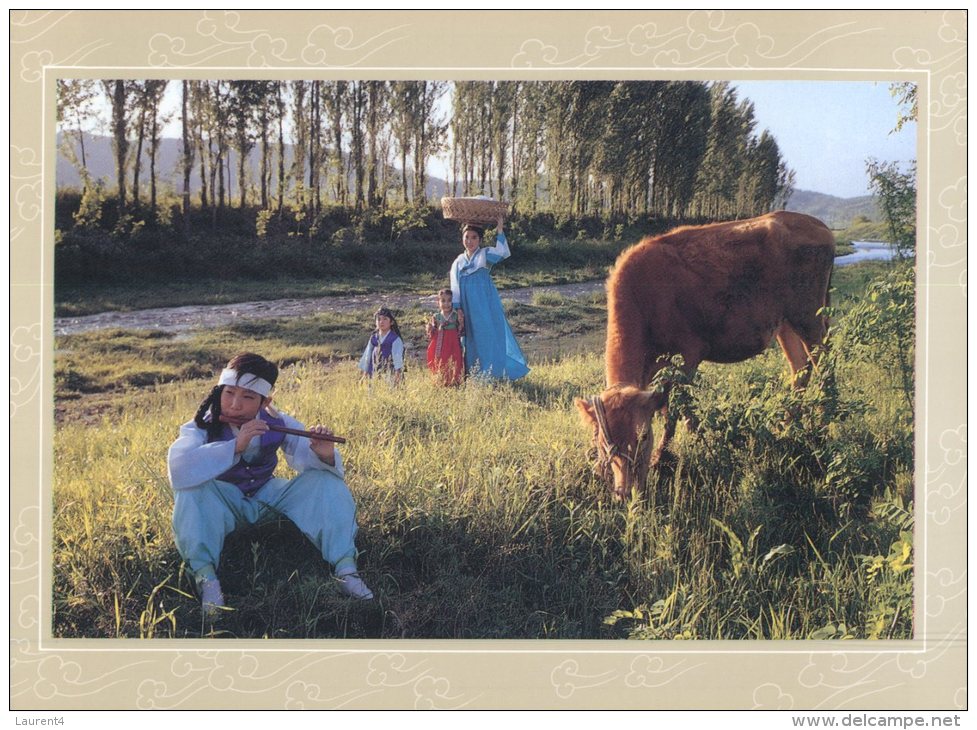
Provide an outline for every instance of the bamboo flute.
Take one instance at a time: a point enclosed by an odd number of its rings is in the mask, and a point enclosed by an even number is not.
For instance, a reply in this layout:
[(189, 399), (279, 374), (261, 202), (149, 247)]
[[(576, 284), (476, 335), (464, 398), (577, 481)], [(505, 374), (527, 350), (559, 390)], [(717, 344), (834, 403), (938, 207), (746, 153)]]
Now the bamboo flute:
[[(340, 436), (330, 435), (296, 429), (291, 428), (268, 423), (269, 429), (278, 432), (306, 437), (312, 439), (334, 442), (335, 443), (346, 443), (346, 439)], [(218, 418), (222, 422), (240, 426), (247, 422), (247, 420), (235, 419), (222, 415)]]

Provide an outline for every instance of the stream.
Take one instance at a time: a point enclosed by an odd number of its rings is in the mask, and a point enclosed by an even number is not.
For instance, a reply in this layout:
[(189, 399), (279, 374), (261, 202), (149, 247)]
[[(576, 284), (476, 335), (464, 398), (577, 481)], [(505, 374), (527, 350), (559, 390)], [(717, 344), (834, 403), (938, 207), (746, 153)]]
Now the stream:
[[(296, 298), (217, 305), (192, 305), (121, 312), (106, 312), (93, 315), (54, 318), (54, 334), (60, 336), (112, 328), (135, 329), (148, 329), (171, 332), (180, 332), (202, 328), (211, 328), (253, 319), (306, 316), (322, 312), (342, 312), (376, 308), (382, 305), (399, 310), (415, 305), (434, 311), (436, 304), (436, 295), (402, 294), (369, 294), (338, 297)], [(518, 288), (499, 291), (502, 299), (523, 303), (530, 302), (537, 293), (553, 293), (572, 298), (583, 296), (602, 290), (605, 279), (579, 283)], [(888, 244), (881, 242), (855, 241), (855, 253), (836, 258), (836, 265), (842, 266), (869, 260), (892, 260), (895, 250)]]

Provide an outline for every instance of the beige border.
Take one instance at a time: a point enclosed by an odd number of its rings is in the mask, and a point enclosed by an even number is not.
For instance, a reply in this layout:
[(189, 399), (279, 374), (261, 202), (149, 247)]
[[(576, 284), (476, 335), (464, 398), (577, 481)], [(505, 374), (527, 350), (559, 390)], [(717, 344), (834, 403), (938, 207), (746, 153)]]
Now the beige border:
[[(641, 11), (442, 11), (358, 12), (11, 11), (11, 103), (11, 283), (10, 707), (16, 710), (254, 708), (614, 708), (835, 710), (966, 708), (966, 404), (966, 316), (966, 15), (960, 11), (759, 12)], [(917, 492), (918, 637), (916, 641), (881, 644), (705, 642), (689, 645), (625, 642), (235, 642), (232, 647), (206, 642), (67, 641), (50, 639), (50, 558), (52, 297), (51, 286), (54, 79), (65, 72), (94, 76), (261, 76), (485, 78), (747, 78), (913, 80), (920, 81), (920, 233)]]

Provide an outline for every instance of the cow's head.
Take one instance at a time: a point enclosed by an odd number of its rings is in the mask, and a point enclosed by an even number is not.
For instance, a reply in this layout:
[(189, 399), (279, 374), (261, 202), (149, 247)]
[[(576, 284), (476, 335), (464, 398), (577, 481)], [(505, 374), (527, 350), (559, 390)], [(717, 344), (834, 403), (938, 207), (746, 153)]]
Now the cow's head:
[(629, 499), (633, 487), (643, 491), (647, 476), (651, 451), (651, 418), (662, 405), (663, 397), (660, 393), (644, 391), (634, 386), (613, 386), (597, 396), (586, 399), (576, 398), (575, 404), (581, 413), (584, 423), (592, 428), (594, 445), (597, 451), (597, 466), (601, 475), (613, 489), (615, 499)]

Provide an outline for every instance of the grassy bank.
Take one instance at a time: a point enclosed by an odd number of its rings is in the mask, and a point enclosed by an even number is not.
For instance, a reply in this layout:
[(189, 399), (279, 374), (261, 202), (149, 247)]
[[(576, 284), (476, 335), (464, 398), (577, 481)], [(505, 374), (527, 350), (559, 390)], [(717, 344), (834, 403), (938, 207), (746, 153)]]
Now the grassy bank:
[[(265, 222), (259, 235), (256, 220), (261, 211), (224, 209), (218, 226), (197, 211), (190, 231), (154, 222), (106, 219), (85, 228), (71, 224), (72, 199), (64, 199), (58, 205), (59, 228), (55, 250), (55, 316), (76, 316), (104, 311), (270, 299), (390, 291), (432, 292), (447, 285), (448, 266), (461, 251), (459, 224), (443, 220), (439, 208), (394, 208), (382, 213), (338, 209), (325, 210), (316, 221), (301, 228), (273, 218)], [(667, 228), (668, 222), (609, 222), (596, 219), (563, 222), (547, 215), (518, 216), (507, 222), (506, 230), (513, 247), (514, 257), (497, 268), (496, 281), (501, 288), (582, 281), (602, 277), (622, 249), (646, 233)]]
[[(223, 327), (180, 333), (146, 330), (105, 329), (56, 338), (55, 392), (59, 414), (82, 413), (91, 406), (93, 396), (104, 396), (101, 401), (117, 396), (123, 397), (134, 389), (213, 375), (215, 364), (227, 359), (227, 353), (248, 349), (261, 352), (282, 365), (306, 361), (327, 365), (359, 358), (373, 327), (373, 307), (341, 313), (320, 313), (304, 317), (259, 319), (239, 322)], [(532, 303), (507, 303), (507, 316), (523, 347), (538, 359), (558, 358), (570, 353), (593, 352), (602, 348), (606, 312), (604, 292), (576, 300), (545, 293), (537, 294)], [(424, 334), (425, 323), (433, 311), (415, 306), (396, 313), (407, 347), (411, 369), (423, 369), (427, 344)]]
[[(220, 304), (293, 298), (305, 298), (393, 292), (431, 294), (448, 285), (448, 268), (461, 249), (452, 247), (439, 252), (418, 253), (437, 263), (437, 271), (398, 271), (394, 266), (371, 273), (349, 270), (344, 273), (337, 271), (313, 277), (300, 273), (272, 276), (218, 278), (204, 274), (167, 275), (165, 288), (139, 277), (123, 281), (96, 281), (56, 285), (55, 317), (81, 316), (109, 311), (130, 311), (161, 307)], [(513, 245), (513, 258), (496, 268), (492, 276), (499, 289), (584, 282), (604, 278), (620, 249), (591, 242), (573, 244), (565, 250), (567, 254), (576, 252), (576, 257), (556, 256), (548, 262), (540, 254), (527, 261), (526, 252)]]
[[(71, 221), (78, 201), (64, 193), (58, 200), (58, 242), (55, 248), (55, 315), (59, 317), (160, 307), (359, 294), (384, 291), (432, 292), (447, 285), (447, 269), (461, 250), (458, 224), (444, 220), (436, 208), (392, 208), (386, 213), (356, 213), (347, 209), (328, 209), (312, 224), (299, 228), (273, 218), (265, 222), (258, 236), (258, 210), (224, 209), (218, 224), (197, 210), (189, 232), (153, 221), (114, 220), (107, 207), (97, 226), (80, 227)], [(644, 236), (669, 230), (677, 221), (653, 220), (558, 220), (551, 215), (519, 216), (506, 223), (514, 256), (496, 268), (494, 277), (499, 288), (569, 283), (603, 278), (621, 251)], [(839, 256), (851, 252), (852, 232), (836, 232)]]
[(865, 291), (883, 267), (857, 267), (836, 272), (836, 320), (832, 360), (803, 395), (786, 390), (783, 358), (774, 350), (740, 365), (703, 367), (691, 396), (703, 425), (695, 436), (679, 430), (672, 459), (649, 480), (648, 499), (621, 506), (610, 502), (589, 468), (587, 436), (571, 404), (574, 396), (597, 391), (603, 382), (601, 302), (542, 298), (509, 311), (534, 366), (529, 378), (508, 386), (471, 382), (456, 390), (435, 388), (417, 367), (400, 390), (363, 387), (349, 358), (361, 348), (359, 319), (274, 324), (246, 333), (230, 328), (182, 339), (116, 332), (110, 336), (58, 338), (59, 369), (71, 351), (79, 376), (97, 382), (96, 367), (124, 361), (176, 368), (189, 361), (196, 369), (115, 390), (116, 370), (89, 392), (61, 390), (55, 446), (54, 633), (63, 637), (195, 637), (205, 633), (192, 587), (170, 535), (171, 492), (166, 480), (165, 454), (180, 424), (189, 418), (233, 344), (253, 347), (286, 364), (275, 401), (307, 423), (325, 422), (350, 440), (343, 450), (359, 512), (361, 568), (378, 597), (373, 605), (356, 604), (342, 597), (315, 551), (288, 523), (237, 532), (227, 542), (220, 571), (231, 610), (213, 632), (226, 637), (807, 639), (812, 638), (910, 638), (912, 631), (913, 418), (891, 372), (893, 340), (874, 342), (858, 327), (869, 307), (885, 306)]

